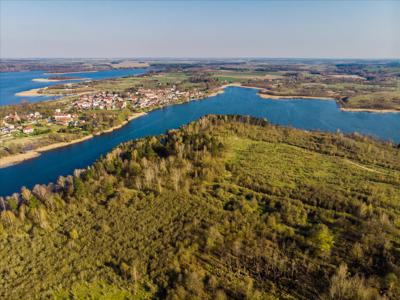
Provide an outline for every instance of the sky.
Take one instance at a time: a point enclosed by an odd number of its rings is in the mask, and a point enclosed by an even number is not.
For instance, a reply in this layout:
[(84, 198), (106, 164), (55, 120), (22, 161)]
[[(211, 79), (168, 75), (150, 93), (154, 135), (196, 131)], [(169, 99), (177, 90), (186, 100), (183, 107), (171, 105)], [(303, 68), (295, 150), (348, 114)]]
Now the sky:
[(320, 58), (400, 58), (400, 1), (138, 1), (97, 1), (93, 0), (47, 1), (33, 0), (29, 1), (11, 0), (0, 0), (0, 58), (67, 57), (75, 58), (96, 57), (222, 57)]

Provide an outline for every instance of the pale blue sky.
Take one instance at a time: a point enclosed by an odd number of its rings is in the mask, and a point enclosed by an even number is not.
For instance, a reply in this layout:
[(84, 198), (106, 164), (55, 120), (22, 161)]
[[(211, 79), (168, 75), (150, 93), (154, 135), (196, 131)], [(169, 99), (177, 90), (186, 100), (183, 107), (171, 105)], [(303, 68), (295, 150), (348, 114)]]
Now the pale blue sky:
[(400, 58), (400, 1), (218, 1), (75, 1), (12, 1), (0, 0), (0, 57), (215, 57), (258, 57), (377, 58)]

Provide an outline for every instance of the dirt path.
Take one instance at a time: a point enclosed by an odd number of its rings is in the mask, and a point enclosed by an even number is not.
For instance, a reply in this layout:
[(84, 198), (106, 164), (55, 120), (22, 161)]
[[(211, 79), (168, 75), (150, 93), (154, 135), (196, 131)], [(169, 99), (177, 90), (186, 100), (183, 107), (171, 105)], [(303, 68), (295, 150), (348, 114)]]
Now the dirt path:
[(373, 169), (370, 168), (359, 164), (347, 159), (344, 160), (344, 161), (350, 164), (365, 170), (372, 172), (382, 174), (386, 174), (382, 172), (377, 170)]

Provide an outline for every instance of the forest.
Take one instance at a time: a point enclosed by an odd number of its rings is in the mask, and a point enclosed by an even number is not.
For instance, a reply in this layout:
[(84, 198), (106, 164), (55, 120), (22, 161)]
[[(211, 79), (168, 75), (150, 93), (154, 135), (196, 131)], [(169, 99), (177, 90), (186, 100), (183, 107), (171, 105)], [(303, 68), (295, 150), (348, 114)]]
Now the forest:
[(144, 138), (122, 144), (90, 166), (47, 185), (37, 185), (31, 190), (22, 187), (21, 192), (0, 199), (0, 299), (303, 299), (400, 299), (400, 150), (395, 144), (355, 134), (313, 132), (272, 125), (266, 120), (243, 116), (219, 116), (211, 115), (160, 136)]

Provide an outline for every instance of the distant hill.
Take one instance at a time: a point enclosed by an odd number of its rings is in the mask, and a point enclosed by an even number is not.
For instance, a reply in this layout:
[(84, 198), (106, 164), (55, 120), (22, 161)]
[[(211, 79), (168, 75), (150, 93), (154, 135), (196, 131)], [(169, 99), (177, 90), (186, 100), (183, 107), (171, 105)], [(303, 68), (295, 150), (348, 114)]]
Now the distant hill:
[(238, 116), (209, 116), (165, 135), (138, 140), (123, 144), (85, 170), (77, 170), (73, 176), (60, 177), (57, 183), (33, 188), (1, 200), (0, 247), (0, 299), (50, 298), (65, 299), (349, 299), (400, 299), (400, 152), (394, 145), (361, 136), (310, 132), (270, 125), (264, 120)]
[(44, 59), (2, 59), (0, 62), (0, 72), (38, 71), (45, 71), (51, 74), (78, 72), (89, 72), (115, 69), (136, 68), (144, 68), (149, 66), (149, 64), (135, 59), (60, 59)]

